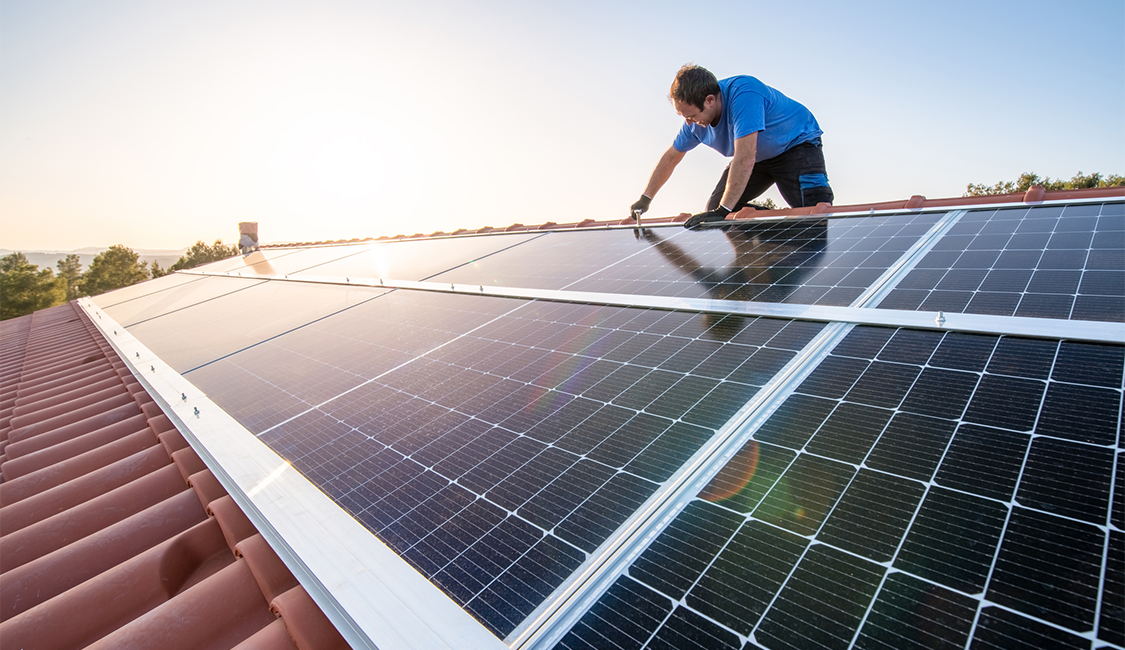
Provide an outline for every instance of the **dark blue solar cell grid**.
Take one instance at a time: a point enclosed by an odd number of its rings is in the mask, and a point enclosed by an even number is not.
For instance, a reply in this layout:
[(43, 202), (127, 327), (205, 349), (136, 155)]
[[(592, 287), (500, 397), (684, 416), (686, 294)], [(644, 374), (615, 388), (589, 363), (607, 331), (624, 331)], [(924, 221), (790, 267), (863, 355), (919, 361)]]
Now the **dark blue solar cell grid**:
[(664, 228), (606, 233), (554, 233), (436, 277), (436, 281), (627, 294), (848, 306), (926, 232), (936, 223), (941, 214), (913, 214), (825, 220), (777, 221), (733, 226), (720, 230), (690, 231)]
[[(287, 333), (188, 374), (196, 384), (414, 567), (501, 638), (510, 633), (823, 328), (819, 324), (662, 311), (398, 291)], [(689, 613), (672, 617), (687, 635), (699, 622)], [(317, 348), (315, 359), (301, 353)]]
[[(624, 575), (679, 605), (681, 626), (691, 612), (752, 648), (889, 648), (1064, 647), (1093, 632), (1102, 641), (1121, 644), (1122, 578), (1121, 543), (1122, 450), (1119, 441), (1125, 353), (1123, 346), (861, 326), (855, 327), (756, 431), (752, 438), (629, 567)], [(671, 619), (652, 633), (663, 639)]]
[(1125, 320), (1125, 227), (1120, 204), (1094, 205), (977, 210), (966, 213), (880, 304), (881, 308), (1011, 316), (1120, 322)]

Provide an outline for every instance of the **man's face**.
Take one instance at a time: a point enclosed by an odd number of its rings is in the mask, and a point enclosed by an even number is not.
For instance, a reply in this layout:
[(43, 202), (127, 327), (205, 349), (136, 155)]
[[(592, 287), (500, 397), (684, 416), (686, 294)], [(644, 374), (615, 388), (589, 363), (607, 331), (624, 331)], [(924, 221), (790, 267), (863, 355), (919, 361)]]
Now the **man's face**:
[(702, 109), (692, 104), (674, 100), (674, 104), (677, 114), (684, 118), (688, 124), (697, 124), (703, 126), (712, 126), (717, 122), (721, 112), (721, 107), (720, 102), (715, 95), (708, 95), (705, 99)]

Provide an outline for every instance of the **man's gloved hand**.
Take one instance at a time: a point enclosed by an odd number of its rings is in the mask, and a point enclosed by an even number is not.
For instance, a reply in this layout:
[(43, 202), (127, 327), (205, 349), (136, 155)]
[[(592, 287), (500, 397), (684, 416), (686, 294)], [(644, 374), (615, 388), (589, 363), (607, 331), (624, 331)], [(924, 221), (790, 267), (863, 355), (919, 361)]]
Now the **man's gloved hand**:
[(690, 229), (696, 228), (705, 222), (720, 221), (725, 220), (726, 216), (732, 211), (720, 205), (715, 209), (707, 212), (696, 214), (691, 217), (684, 222), (684, 227)]
[(648, 211), (652, 200), (651, 198), (642, 194), (641, 198), (632, 205), (630, 209), (630, 214), (629, 216), (635, 220), (638, 214), (642, 214)]

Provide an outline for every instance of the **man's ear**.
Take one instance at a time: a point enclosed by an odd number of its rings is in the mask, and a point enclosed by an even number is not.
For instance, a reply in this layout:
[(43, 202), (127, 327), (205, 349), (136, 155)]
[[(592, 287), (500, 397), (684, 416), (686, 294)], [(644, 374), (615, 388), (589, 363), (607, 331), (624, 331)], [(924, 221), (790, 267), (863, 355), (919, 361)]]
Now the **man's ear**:
[(714, 105), (717, 100), (715, 95), (708, 95), (705, 99), (703, 108), (709, 108)]

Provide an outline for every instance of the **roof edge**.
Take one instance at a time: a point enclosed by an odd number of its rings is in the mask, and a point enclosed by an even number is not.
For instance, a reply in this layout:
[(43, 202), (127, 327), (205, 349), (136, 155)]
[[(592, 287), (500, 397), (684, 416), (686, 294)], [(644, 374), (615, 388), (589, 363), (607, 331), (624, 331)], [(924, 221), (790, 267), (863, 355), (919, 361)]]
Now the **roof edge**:
[[(753, 219), (843, 215), (876, 211), (889, 211), (964, 208), (993, 205), (1037, 205), (1048, 202), (1118, 198), (1125, 199), (1125, 186), (1047, 191), (1042, 185), (1034, 185), (1027, 192), (993, 195), (953, 197), (929, 199), (922, 195), (912, 195), (910, 199), (857, 204), (836, 205), (824, 203), (809, 207), (768, 210), (745, 208), (726, 217), (732, 221), (744, 221)], [(503, 227), (486, 226), (475, 229), (461, 228), (451, 232), (437, 231), (429, 234), (419, 233), (374, 237), (315, 241), (262, 243), (262, 248), (278, 248), (341, 245), (353, 245), (359, 243), (374, 243), (493, 234), (563, 230), (601, 229), (623, 226), (633, 227), (638, 224), (630, 216), (623, 219), (601, 221), (590, 219), (569, 223), (548, 222), (529, 225), (517, 222)], [(689, 212), (671, 216), (644, 218), (643, 224), (658, 225), (681, 223), (691, 216)]]

